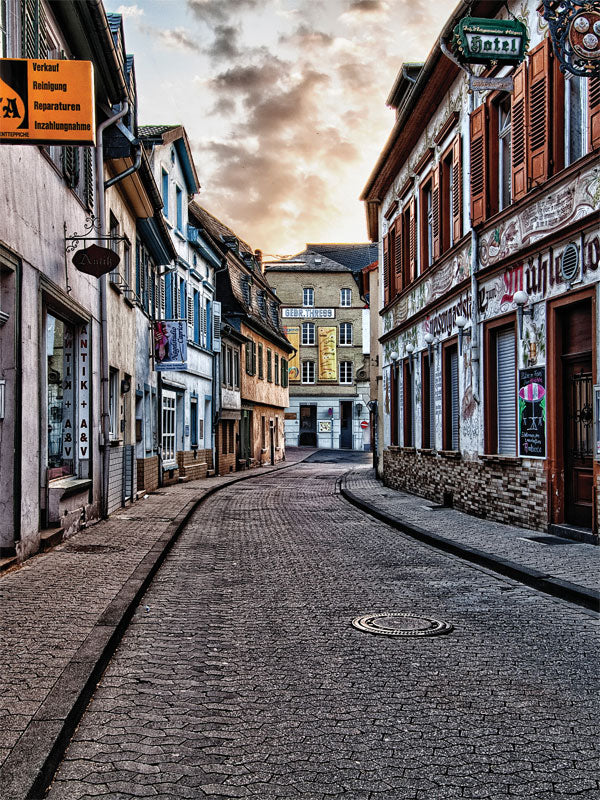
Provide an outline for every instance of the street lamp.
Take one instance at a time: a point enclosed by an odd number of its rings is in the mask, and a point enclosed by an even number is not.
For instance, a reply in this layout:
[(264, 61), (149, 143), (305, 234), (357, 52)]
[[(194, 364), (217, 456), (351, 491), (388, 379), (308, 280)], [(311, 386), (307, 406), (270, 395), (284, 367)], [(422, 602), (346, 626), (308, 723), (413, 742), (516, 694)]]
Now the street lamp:
[(435, 337), (429, 332), (424, 335), (424, 339), (427, 345), (428, 351), (428, 357), (431, 362), (432, 356), (432, 344), (434, 343), (434, 339)]
[(411, 342), (405, 345), (405, 350), (408, 357), (409, 363), (409, 370), (411, 374), (413, 370), (413, 360), (414, 346)]
[(523, 340), (523, 316), (529, 316), (532, 320), (533, 316), (533, 307), (528, 305), (529, 297), (527, 293), (521, 290), (514, 294), (513, 299), (517, 307), (517, 319), (518, 323), (519, 339)]
[(461, 315), (457, 317), (455, 322), (458, 329), (458, 333), (459, 353), (462, 358), (463, 344), (463, 337), (472, 335), (471, 334), (470, 330), (465, 330), (468, 320), (463, 316)]

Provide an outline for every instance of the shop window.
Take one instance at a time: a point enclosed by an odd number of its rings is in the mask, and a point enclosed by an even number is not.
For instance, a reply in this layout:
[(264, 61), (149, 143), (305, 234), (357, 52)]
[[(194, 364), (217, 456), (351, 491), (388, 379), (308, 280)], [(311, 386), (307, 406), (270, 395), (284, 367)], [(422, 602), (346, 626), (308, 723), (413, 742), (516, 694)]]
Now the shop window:
[(343, 307), (351, 307), (351, 289), (344, 288), (340, 290), (340, 305)]
[(46, 338), (47, 368), (48, 445), (48, 461), (49, 475), (50, 479), (75, 474), (75, 453), (76, 439), (74, 405), (76, 377), (75, 373), (74, 328), (48, 312)]
[(353, 328), (352, 323), (346, 323), (341, 323), (339, 327), (339, 345), (353, 345)]
[(314, 307), (314, 288), (303, 288), (303, 307)]
[(490, 324), (486, 330), (486, 402), (485, 415), (486, 427), (485, 436), (486, 452), (509, 456), (516, 456), (517, 424), (516, 352), (516, 339), (514, 323), (507, 325)]
[(198, 401), (197, 397), (190, 397), (190, 442), (192, 447), (198, 447)]
[(315, 361), (302, 361), (302, 384), (315, 384)]
[(163, 389), (162, 396), (162, 456), (163, 466), (168, 469), (176, 466), (176, 393)]
[(390, 444), (396, 447), (399, 443), (399, 371), (397, 363), (393, 363), (390, 367)]
[(308, 322), (302, 324), (302, 345), (315, 345), (315, 324)]
[(444, 449), (455, 451), (459, 450), (459, 416), (460, 412), (459, 399), (458, 370), (458, 352), (456, 344), (444, 347), (444, 373), (443, 377), (444, 393), (444, 412), (443, 427)]
[(339, 361), (339, 380), (340, 384), (352, 384), (353, 380), (353, 361)]

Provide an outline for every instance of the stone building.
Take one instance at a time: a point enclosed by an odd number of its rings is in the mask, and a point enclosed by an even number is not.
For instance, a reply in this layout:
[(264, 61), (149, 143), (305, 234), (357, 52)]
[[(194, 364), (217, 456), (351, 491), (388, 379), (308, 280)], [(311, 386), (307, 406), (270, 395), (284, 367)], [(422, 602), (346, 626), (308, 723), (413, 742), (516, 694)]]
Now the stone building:
[[(288, 361), (293, 348), (286, 338), (279, 320), (279, 302), (264, 273), (260, 251), (255, 252), (230, 229), (203, 208), (195, 204), (195, 216), (201, 224), (202, 238), (221, 253), (223, 259), (222, 268), (216, 272), (217, 295), (221, 304), (221, 328), (227, 330), (232, 349), (227, 346), (224, 366), (227, 371), (225, 388), (221, 377), (218, 382), (221, 387), (221, 406), (216, 410), (217, 434), (222, 456), (230, 456), (235, 452), (237, 467), (241, 469), (249, 467), (275, 463), (285, 458), (284, 411), (288, 404)], [(226, 388), (235, 391), (240, 388), (241, 406), (238, 418), (234, 407), (222, 405)], [(237, 367), (236, 352), (240, 353), (241, 363)], [(232, 465), (226, 458), (227, 469)], [(243, 344), (243, 354), (238, 348)]]
[(504, 78), (504, 84), (470, 92), (468, 76), (435, 45), (426, 62), (400, 71), (387, 103), (397, 111), (395, 125), (363, 192), (370, 237), (380, 243), (381, 362), (383, 377), (383, 476), (385, 483), (493, 519), (597, 542), (600, 476), (595, 411), (598, 401), (598, 325), (597, 304), (600, 230), (598, 220), (600, 133), (600, 80), (561, 73), (538, 2), (461, 2), (441, 33), (448, 48), (455, 25), (465, 16), (508, 19), (509, 13), (525, 24), (530, 38), (526, 59), (517, 67), (494, 63), (475, 68), (480, 78)]
[(324, 448), (370, 449), (369, 400), (369, 312), (361, 293), (361, 270), (376, 257), (376, 249), (371, 245), (322, 245), (310, 244), (304, 252), (288, 259), (266, 263), (265, 271), (281, 303), (281, 321), (287, 336), (297, 350), (290, 364), (290, 403), (286, 413), (286, 443), (296, 446), (316, 446)]

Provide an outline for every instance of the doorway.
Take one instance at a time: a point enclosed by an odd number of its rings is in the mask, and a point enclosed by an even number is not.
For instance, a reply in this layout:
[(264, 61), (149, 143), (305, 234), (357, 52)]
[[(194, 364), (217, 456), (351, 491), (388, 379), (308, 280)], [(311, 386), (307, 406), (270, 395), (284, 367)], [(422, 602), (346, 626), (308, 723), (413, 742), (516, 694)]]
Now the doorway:
[(250, 438), (252, 422), (252, 412), (248, 410), (242, 410), (240, 422), (239, 447), (239, 460), (243, 466), (249, 466), (251, 457), (251, 438)]
[(271, 465), (275, 465), (275, 452), (274, 429), (274, 421), (270, 420), (269, 426), (270, 444), (270, 455)]
[(352, 449), (353, 445), (352, 416), (353, 412), (353, 401), (342, 401), (340, 404), (340, 449)]
[(317, 409), (316, 405), (300, 405), (300, 421), (299, 446), (308, 446), (317, 447), (317, 433), (316, 429)]

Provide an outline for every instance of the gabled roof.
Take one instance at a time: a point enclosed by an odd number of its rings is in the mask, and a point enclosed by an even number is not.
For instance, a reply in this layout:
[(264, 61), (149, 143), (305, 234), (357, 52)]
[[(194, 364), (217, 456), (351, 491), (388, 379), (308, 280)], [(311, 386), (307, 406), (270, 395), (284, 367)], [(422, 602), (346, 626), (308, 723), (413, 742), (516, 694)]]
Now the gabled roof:
[(195, 194), (199, 191), (200, 185), (189, 142), (185, 128), (180, 125), (144, 125), (138, 127), (138, 136), (145, 145), (160, 145), (173, 144), (176, 150), (186, 182), (188, 193)]
[(143, 125), (139, 127), (140, 135), (147, 139), (155, 139), (162, 144), (162, 138), (163, 134), (170, 130), (174, 130), (181, 126), (175, 125)]
[(269, 272), (305, 272), (309, 271), (326, 272), (350, 272), (349, 268), (342, 264), (316, 252), (306, 252), (305, 252), (289, 258), (275, 262), (269, 262), (265, 263), (265, 270)]
[(360, 271), (366, 266), (378, 258), (378, 249), (376, 244), (368, 243), (337, 243), (307, 244), (306, 251), (311, 251), (322, 255), (347, 267), (354, 272)]

